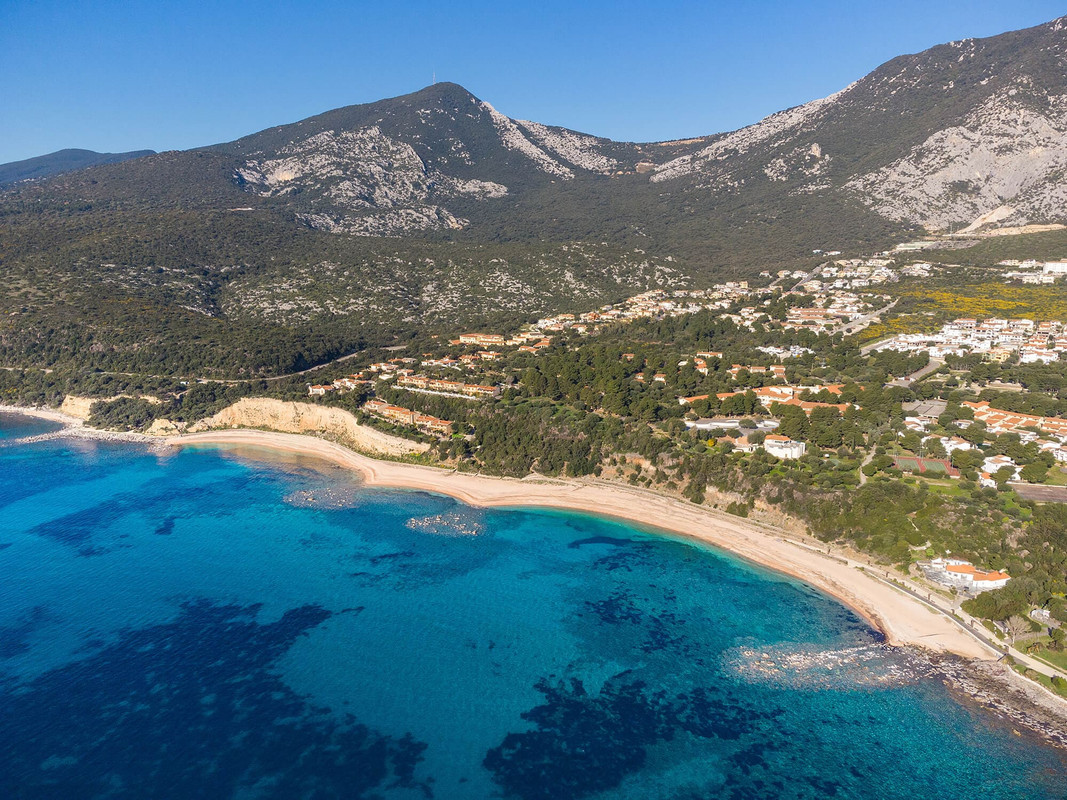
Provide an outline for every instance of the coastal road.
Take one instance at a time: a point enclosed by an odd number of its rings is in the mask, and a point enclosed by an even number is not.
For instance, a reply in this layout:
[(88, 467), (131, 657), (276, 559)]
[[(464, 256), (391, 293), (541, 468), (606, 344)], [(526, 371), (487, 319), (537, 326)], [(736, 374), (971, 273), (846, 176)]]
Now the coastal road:
[[(960, 609), (956, 609), (952, 603), (940, 595), (882, 567), (841, 556), (835, 557), (862, 571), (877, 580), (907, 594), (925, 606), (944, 615), (999, 657), (1010, 655), (1019, 663), (1051, 678), (1057, 676), (1067, 680), (1067, 673), (1017, 650), (995, 639), (980, 621)], [(787, 539), (796, 545), (818, 552), (824, 551), (811, 545), (791, 539)]]
[[(235, 385), (254, 382), (274, 382), (309, 374), (318, 370), (347, 361), (365, 352), (365, 350), (357, 350), (324, 363), (298, 371), (275, 376), (238, 379), (228, 379), (213, 377), (197, 376), (165, 375), (137, 372), (99, 371), (91, 374), (124, 377), (149, 378), (201, 383), (213, 382), (228, 385)], [(4, 366), (0, 368), (6, 371), (27, 370), (36, 369), (32, 367), (22, 367)], [(45, 375), (54, 371), (50, 368), (38, 367)], [(381, 349), (394, 350), (398, 348), (392, 347)]]

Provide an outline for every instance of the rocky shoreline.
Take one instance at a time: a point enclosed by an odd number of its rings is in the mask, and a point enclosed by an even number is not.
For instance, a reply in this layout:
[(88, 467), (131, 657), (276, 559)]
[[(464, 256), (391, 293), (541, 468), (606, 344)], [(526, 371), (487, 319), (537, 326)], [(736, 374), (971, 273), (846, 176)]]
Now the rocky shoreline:
[[(1045, 689), (1019, 674), (1002, 661), (976, 661), (943, 654), (930, 654), (929, 658), (936, 674), (953, 695), (965, 704), (975, 705), (1053, 746), (1067, 752), (1067, 701), (1053, 696)], [(1014, 732), (1021, 736), (1025, 732), (1013, 728)]]
[(86, 426), (85, 421), (57, 410), (45, 408), (0, 405), (0, 413), (9, 413), (38, 418), (62, 424), (63, 429), (12, 440), (5, 443), (6, 446), (34, 443), (58, 439), (73, 438), (108, 441), (134, 442), (161, 445), (163, 443), (160, 438), (134, 432), (124, 432), (104, 430)]

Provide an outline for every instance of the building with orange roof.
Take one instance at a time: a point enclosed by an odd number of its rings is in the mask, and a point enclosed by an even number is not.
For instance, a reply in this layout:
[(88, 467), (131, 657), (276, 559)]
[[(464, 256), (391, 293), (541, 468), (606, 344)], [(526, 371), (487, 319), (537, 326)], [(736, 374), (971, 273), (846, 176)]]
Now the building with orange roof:
[(942, 558), (938, 557), (921, 566), (927, 577), (941, 584), (963, 589), (972, 593), (977, 593), (1003, 587), (1011, 580), (1011, 576), (1005, 572), (994, 570), (987, 571), (976, 568), (973, 564), (964, 560), (950, 557)]

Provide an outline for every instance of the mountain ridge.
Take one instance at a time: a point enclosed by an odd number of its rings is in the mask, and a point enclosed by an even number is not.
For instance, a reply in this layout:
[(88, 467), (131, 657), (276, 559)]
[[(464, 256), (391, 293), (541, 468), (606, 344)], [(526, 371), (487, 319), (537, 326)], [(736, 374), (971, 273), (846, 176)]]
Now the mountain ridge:
[[(739, 131), (660, 143), (626, 143), (507, 116), (457, 84), (443, 83), (379, 102), (347, 106), (209, 147), (160, 153), (17, 184), (0, 192), (1, 266), (11, 278), (0, 299), (0, 359), (65, 358), (88, 342), (114, 362), (142, 363), (146, 342), (171, 342), (166, 326), (189, 331), (229, 331), (214, 344), (223, 353), (238, 329), (257, 333), (244, 352), (258, 352), (263, 342), (305, 349), (276, 363), (303, 363), (370, 337), (389, 337), (424, 326), (446, 327), (599, 305), (661, 284), (698, 286), (768, 270), (811, 266), (814, 251), (875, 252), (927, 232), (1064, 221), (1067, 165), (1067, 20), (1061, 20), (983, 40), (963, 40), (892, 59), (837, 93), (769, 116)], [(90, 313), (123, 318), (131, 331), (97, 325)], [(125, 314), (130, 302), (147, 303), (144, 321)], [(275, 354), (251, 357), (256, 370), (270, 370)], [(50, 344), (33, 332), (42, 329), (65, 331)]]
[(43, 155), (17, 161), (0, 164), (0, 187), (21, 181), (40, 179), (67, 172), (79, 170), (99, 165), (116, 163), (154, 154), (154, 150), (142, 150), (119, 153), (105, 153), (75, 148), (69, 148)]

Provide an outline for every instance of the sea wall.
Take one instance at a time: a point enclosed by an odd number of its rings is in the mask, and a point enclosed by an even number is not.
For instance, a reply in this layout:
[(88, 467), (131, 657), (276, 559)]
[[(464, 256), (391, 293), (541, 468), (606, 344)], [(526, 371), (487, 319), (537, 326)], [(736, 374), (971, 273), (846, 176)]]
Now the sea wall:
[(385, 433), (359, 423), (353, 414), (345, 410), (304, 403), (264, 398), (244, 398), (214, 415), (199, 421), (187, 429), (189, 433), (222, 428), (262, 428), (288, 433), (322, 433), (338, 439), (360, 451), (372, 454), (395, 456), (424, 452), (430, 448), (428, 444), (415, 442)]

